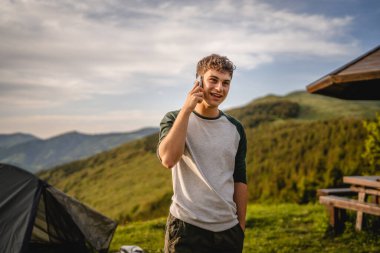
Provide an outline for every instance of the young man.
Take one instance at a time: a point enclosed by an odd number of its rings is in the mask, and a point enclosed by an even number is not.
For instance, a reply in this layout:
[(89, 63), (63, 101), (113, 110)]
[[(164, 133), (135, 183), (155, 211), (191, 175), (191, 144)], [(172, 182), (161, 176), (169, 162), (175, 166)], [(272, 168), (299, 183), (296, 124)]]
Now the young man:
[(167, 113), (161, 122), (158, 155), (163, 165), (171, 169), (174, 193), (166, 228), (165, 245), (165, 253), (174, 252), (178, 253), (187, 252), (199, 253), (224, 252), (229, 253), (242, 252), (244, 238), (245, 220), (247, 201), (246, 168), (245, 158), (246, 154), (246, 139), (243, 127), (238, 121), (218, 109), (220, 105), (227, 97), (235, 67), (231, 61), (226, 57), (214, 54), (204, 58), (198, 62), (196, 76), (202, 78), (202, 86), (197, 80), (191, 89), (181, 110)]

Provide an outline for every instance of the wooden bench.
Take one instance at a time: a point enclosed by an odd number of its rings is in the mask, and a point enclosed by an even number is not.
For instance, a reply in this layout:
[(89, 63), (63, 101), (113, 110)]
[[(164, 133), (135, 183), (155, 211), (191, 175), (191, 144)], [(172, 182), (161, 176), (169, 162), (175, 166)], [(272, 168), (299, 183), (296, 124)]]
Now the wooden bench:
[(327, 189), (318, 189), (317, 191), (317, 195), (318, 197), (321, 196), (335, 195), (338, 196), (353, 196), (357, 195), (357, 192), (354, 191), (350, 188), (329, 188)]
[[(331, 195), (319, 196), (319, 202), (327, 207), (329, 211), (330, 217), (330, 224), (336, 232), (340, 232), (344, 227), (344, 222), (346, 219), (346, 215), (345, 210), (352, 210), (362, 214), (362, 213), (366, 213), (378, 216), (380, 216), (380, 205), (375, 203), (369, 203), (345, 197)], [(356, 222), (356, 229), (360, 231), (362, 226), (362, 215), (358, 215)]]

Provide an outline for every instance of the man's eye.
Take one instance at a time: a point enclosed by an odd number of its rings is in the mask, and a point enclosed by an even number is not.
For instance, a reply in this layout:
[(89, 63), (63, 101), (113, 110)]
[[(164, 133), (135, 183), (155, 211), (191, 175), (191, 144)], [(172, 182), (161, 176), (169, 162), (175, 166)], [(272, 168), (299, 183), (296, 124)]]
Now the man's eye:
[(215, 83), (218, 81), (215, 79), (210, 79), (210, 82)]

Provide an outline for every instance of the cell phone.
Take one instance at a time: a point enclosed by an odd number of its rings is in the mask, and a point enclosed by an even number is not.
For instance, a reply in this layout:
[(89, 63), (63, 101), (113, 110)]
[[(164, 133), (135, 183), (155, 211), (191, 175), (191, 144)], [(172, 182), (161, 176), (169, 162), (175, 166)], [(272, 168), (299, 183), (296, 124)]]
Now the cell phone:
[(203, 88), (203, 79), (201, 75), (200, 74), (197, 78), (198, 83), (199, 87)]

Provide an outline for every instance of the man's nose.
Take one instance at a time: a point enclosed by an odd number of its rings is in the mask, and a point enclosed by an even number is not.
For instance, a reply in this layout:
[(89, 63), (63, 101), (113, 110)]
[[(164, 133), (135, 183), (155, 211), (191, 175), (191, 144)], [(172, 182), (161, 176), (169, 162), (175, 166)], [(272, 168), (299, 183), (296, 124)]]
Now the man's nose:
[(215, 87), (217, 90), (222, 90), (223, 86), (222, 80), (221, 82), (220, 80), (219, 83), (218, 81)]

